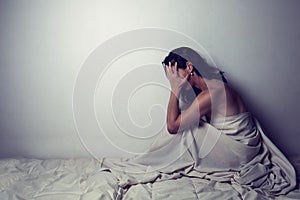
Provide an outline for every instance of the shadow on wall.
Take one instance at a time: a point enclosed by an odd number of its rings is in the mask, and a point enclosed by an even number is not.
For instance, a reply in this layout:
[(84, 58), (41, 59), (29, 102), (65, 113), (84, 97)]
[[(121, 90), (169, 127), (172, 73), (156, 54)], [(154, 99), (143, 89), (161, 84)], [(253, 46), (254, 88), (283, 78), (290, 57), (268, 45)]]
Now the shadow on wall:
[[(286, 156), (299, 155), (300, 152), (296, 152), (289, 153), (290, 151), (289, 146), (291, 142), (296, 140), (287, 138), (286, 139), (285, 132), (286, 134), (284, 124), (276, 123), (280, 121), (280, 118), (286, 116), (286, 118), (290, 117), (288, 113), (280, 113), (277, 111), (271, 110), (273, 109), (266, 105), (268, 102), (265, 103), (259, 96), (261, 95), (250, 93), (246, 85), (241, 84), (237, 81), (229, 80), (229, 84), (240, 94), (243, 99), (245, 103), (247, 108), (260, 123), (264, 132), (269, 139), (274, 143), (276, 147), (280, 149)], [(272, 113), (278, 113), (275, 115)], [(267, 101), (269, 100), (264, 100)]]
[(20, 138), (20, 136), (16, 136), (7, 134), (5, 134), (5, 131), (1, 131), (0, 138), (0, 158), (13, 158), (20, 157), (20, 155), (27, 155), (28, 153), (27, 151), (26, 153), (26, 148), (24, 145), (24, 140), (23, 142)]

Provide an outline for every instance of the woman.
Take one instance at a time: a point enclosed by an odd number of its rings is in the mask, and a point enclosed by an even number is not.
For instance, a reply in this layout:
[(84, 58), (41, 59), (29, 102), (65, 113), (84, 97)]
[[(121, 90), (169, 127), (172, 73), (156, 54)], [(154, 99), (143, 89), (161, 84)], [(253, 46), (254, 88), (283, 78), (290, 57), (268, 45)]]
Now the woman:
[[(208, 180), (213, 186), (217, 182), (233, 192), (229, 199), (267, 199), (266, 196), (283, 195), (294, 189), (296, 183), (295, 172), (292, 166), (285, 157), (264, 134), (258, 122), (247, 110), (240, 96), (232, 88), (228, 86), (222, 72), (216, 68), (209, 66), (205, 60), (193, 49), (186, 47), (181, 47), (170, 52), (163, 62), (164, 67), (171, 86), (171, 93), (167, 113), (167, 129), (170, 134), (164, 133), (160, 134), (145, 154), (129, 159), (118, 161), (108, 161), (102, 162), (118, 179), (119, 189), (124, 192), (139, 184), (144, 184), (143, 187), (148, 188), (145, 184), (184, 177), (188, 177)], [(213, 192), (207, 199), (215, 199)], [(181, 197), (173, 197), (179, 199), (184, 197), (184, 192)], [(203, 188), (197, 188), (201, 194)]]
[[(191, 49), (186, 47), (182, 47), (174, 50), (167, 56), (163, 62), (167, 76), (170, 82), (172, 91), (171, 94), (168, 107), (167, 122), (168, 131), (173, 134), (186, 128), (189, 127), (202, 116), (206, 116), (210, 121), (212, 117), (220, 117), (236, 115), (240, 113), (246, 112), (246, 108), (240, 96), (231, 88), (227, 84), (222, 72), (208, 65), (205, 61), (198, 53)], [(178, 104), (180, 94), (182, 89), (189, 90), (194, 88), (196, 95), (197, 95), (192, 103), (184, 113), (180, 114)], [(202, 93), (198, 94), (199, 89)], [(214, 110), (211, 110), (212, 106)]]
[[(211, 180), (236, 182), (244, 187), (248, 187), (269, 195), (276, 195), (285, 194), (294, 188), (296, 184), (295, 172), (292, 166), (285, 157), (264, 134), (258, 121), (248, 112), (242, 99), (237, 92), (232, 89), (228, 84), (221, 71), (216, 68), (209, 65), (197, 52), (190, 48), (186, 47), (180, 47), (170, 52), (163, 62), (166, 74), (170, 82), (171, 90), (167, 113), (167, 128), (169, 133), (174, 134), (178, 133), (194, 135), (196, 145), (195, 149), (200, 151), (205, 149), (198, 147), (211, 141), (207, 138), (199, 136), (203, 130), (199, 131), (208, 122), (219, 132), (218, 141), (212, 144), (210, 149), (205, 155), (201, 157), (201, 152), (197, 153), (193, 153), (198, 157), (194, 158), (194, 171), (196, 171), (206, 178)], [(185, 109), (180, 103), (181, 98), (188, 105)], [(194, 98), (191, 99), (187, 91), (194, 92)], [(205, 117), (207, 122), (200, 119)], [(202, 139), (202, 143), (198, 141)]]

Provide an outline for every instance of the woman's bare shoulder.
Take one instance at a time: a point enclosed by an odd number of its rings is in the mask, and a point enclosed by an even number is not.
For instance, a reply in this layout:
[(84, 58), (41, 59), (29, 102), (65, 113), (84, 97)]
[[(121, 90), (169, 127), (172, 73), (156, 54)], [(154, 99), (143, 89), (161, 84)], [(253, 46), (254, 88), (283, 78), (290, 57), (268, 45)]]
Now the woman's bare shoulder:
[(233, 88), (226, 84), (225, 85), (226, 96), (227, 112), (226, 116), (231, 115), (233, 115), (248, 111), (247, 110), (244, 101), (238, 92)]
[(212, 89), (209, 91), (211, 98), (211, 103), (215, 105), (215, 107), (221, 115), (222, 115), (228, 116), (237, 114), (248, 111), (247, 110), (245, 104), (242, 98), (238, 92), (233, 88), (227, 84), (226, 83), (222, 83), (222, 84), (217, 85)]

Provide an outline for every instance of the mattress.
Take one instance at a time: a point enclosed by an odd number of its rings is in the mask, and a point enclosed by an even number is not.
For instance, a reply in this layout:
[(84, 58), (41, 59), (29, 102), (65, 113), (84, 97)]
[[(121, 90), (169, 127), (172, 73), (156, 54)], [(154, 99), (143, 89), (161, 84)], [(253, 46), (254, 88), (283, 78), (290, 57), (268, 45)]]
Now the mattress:
[[(85, 158), (67, 159), (50, 159), (44, 160), (40, 159), (12, 158), (0, 160), (0, 200), (13, 199), (35, 199), (39, 200), (60, 199), (84, 200), (85, 199), (116, 199), (121, 196), (121, 199), (216, 199), (241, 199), (237, 189), (230, 184), (190, 177), (182, 177), (175, 179), (158, 182), (153, 182), (145, 184), (139, 184), (132, 186), (126, 190), (121, 190), (118, 185), (118, 179), (112, 175), (109, 171), (100, 171), (102, 159)], [(300, 190), (297, 189), (285, 196), (280, 196), (273, 199), (299, 199)], [(300, 165), (300, 156), (289, 157), (296, 170), (298, 175), (297, 179), (299, 183)]]

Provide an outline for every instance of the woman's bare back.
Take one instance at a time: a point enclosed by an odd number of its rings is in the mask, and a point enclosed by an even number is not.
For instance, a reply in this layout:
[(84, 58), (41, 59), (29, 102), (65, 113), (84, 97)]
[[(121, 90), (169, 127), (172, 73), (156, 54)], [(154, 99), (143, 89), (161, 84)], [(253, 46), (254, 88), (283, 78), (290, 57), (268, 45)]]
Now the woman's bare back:
[(242, 113), (247, 111), (245, 104), (239, 94), (232, 88), (225, 83), (215, 80), (210, 80), (209, 83), (208, 91), (209, 91), (211, 98), (211, 112), (206, 115), (210, 119), (212, 116), (213, 111), (214, 113), (214, 117), (220, 117), (238, 115), (236, 114)]

